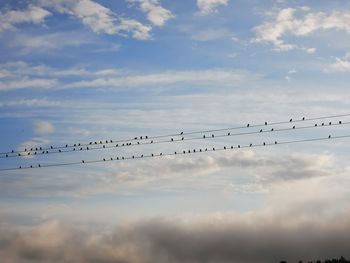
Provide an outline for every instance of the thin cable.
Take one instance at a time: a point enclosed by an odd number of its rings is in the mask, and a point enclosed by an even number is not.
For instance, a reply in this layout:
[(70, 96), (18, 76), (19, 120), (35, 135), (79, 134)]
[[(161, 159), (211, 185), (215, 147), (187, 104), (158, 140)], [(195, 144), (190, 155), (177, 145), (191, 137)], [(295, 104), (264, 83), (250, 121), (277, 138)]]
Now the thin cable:
[(199, 134), (211, 132), (225, 131), (250, 128), (267, 126), (285, 124), (290, 123), (294, 123), (306, 121), (311, 121), (325, 119), (330, 119), (350, 116), (350, 113), (346, 114), (323, 116), (311, 118), (307, 118), (303, 117), (304, 118), (294, 120), (293, 118), (288, 121), (270, 122), (265, 122), (262, 124), (254, 124), (252, 125), (248, 124), (244, 126), (228, 127), (230, 128), (213, 129), (196, 131), (188, 132), (183, 132), (164, 135), (148, 136), (141, 136), (127, 139), (109, 140), (102, 140), (86, 143), (81, 143), (67, 144), (63, 146), (37, 147), (31, 147), (27, 151), (25, 150), (15, 151), (13, 150), (9, 152), (0, 152), (0, 155), (24, 153), (38, 151), (44, 151), (56, 149), (72, 148), (77, 147), (82, 147), (94, 145), (98, 144), (102, 145), (110, 143), (128, 143), (132, 141), (148, 140), (155, 139), (170, 137), (181, 136), (186, 135)]
[(336, 123), (320, 124), (316, 123), (308, 126), (302, 126), (298, 127), (294, 126), (290, 128), (271, 129), (267, 130), (260, 129), (259, 131), (246, 132), (221, 134), (221, 135), (212, 134), (208, 136), (192, 137), (188, 138), (184, 137), (177, 139), (172, 138), (167, 140), (153, 141), (154, 140), (141, 142), (122, 144), (122, 145), (109, 143), (108, 147), (104, 144), (100, 147), (78, 147), (66, 150), (48, 150), (40, 152), (29, 152), (14, 154), (7, 154), (0, 157), (0, 159), (5, 158), (23, 157), (61, 153), (61, 154), (75, 152), (87, 151), (100, 150), (104, 150), (113, 148), (117, 148), (133, 146), (137, 146), (154, 144), (173, 143), (184, 141), (201, 140), (212, 139), (226, 137), (231, 137), (256, 134), (278, 132), (287, 131), (291, 131), (305, 129), (310, 129), (322, 127), (336, 126), (341, 125), (345, 125), (350, 124), (350, 122), (342, 122), (340, 121)]
[(236, 149), (253, 148), (271, 146), (302, 143), (307, 142), (323, 141), (326, 140), (339, 139), (350, 138), (350, 133), (349, 135), (333, 136), (322, 137), (306, 139), (286, 141), (278, 142), (276, 141), (269, 143), (264, 142), (260, 144), (254, 144), (240, 145), (234, 146), (232, 145), (228, 147), (218, 148), (213, 147), (211, 148), (187, 150), (183, 150), (179, 152), (153, 154), (136, 156), (120, 157), (114, 157), (106, 158), (95, 160), (75, 162), (57, 163), (49, 164), (25, 166), (6, 168), (0, 169), (0, 172), (7, 171), (29, 169), (44, 168), (53, 167), (66, 166), (82, 164), (86, 164), (108, 162), (114, 161), (131, 160), (149, 158), (158, 157), (162, 157), (179, 155), (200, 153), (209, 152), (231, 150)]

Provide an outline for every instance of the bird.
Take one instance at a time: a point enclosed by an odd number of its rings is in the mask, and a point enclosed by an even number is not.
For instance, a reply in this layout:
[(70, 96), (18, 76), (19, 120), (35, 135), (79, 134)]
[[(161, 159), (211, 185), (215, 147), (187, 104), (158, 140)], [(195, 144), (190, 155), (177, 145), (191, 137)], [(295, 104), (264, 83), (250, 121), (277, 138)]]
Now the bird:
[(202, 152), (202, 149), (199, 149), (200, 152)]
[(266, 144), (264, 141), (263, 143), (264, 147)]
[(138, 137), (134, 137), (134, 138), (136, 141)]
[(229, 148), (233, 149), (235, 147), (232, 146)]
[(342, 124), (342, 121), (339, 121), (339, 124)]
[(322, 123), (322, 126), (324, 126), (324, 123)]
[(277, 144), (277, 141), (275, 141), (275, 144)]
[(238, 145), (238, 148), (240, 148), (240, 145)]
[(183, 152), (184, 155), (186, 153), (184, 149)]
[(225, 151), (226, 150), (226, 146), (224, 146)]
[(183, 132), (181, 132), (180, 135), (183, 135)]
[(247, 126), (248, 127), (251, 125), (248, 123)]
[(207, 148), (205, 148), (205, 151), (207, 151)]
[(105, 145), (103, 145), (103, 148), (105, 148)]
[(213, 151), (215, 151), (215, 148), (213, 146)]
[(272, 128), (271, 131), (274, 131), (274, 128)]
[(171, 137), (171, 141), (174, 141), (173, 137), (172, 139)]
[(292, 122), (292, 119), (290, 119), (290, 122)]
[(212, 134), (212, 138), (214, 138), (214, 134)]
[(207, 136), (203, 135), (203, 139), (207, 138), (205, 137)]
[(50, 146), (51, 149), (53, 149), (53, 146)]
[(226, 135), (230, 136), (230, 132)]
[(331, 123), (333, 122), (329, 122), (329, 125), (333, 124)]
[(141, 141), (143, 138), (141, 135), (140, 137)]
[(260, 129), (260, 133), (264, 130)]
[(112, 161), (113, 159), (111, 156), (110, 160)]
[(153, 140), (151, 140), (151, 145), (153, 142)]
[(293, 129), (295, 129), (295, 126), (293, 126)]
[(38, 165), (39, 169), (41, 166), (39, 163)]
[(302, 119), (304, 122), (305, 118), (305, 117), (303, 117)]
[(110, 140), (110, 143), (113, 143), (113, 140)]
[(317, 124), (313, 125), (316, 127), (317, 127)]
[(26, 147), (24, 151), (26, 152), (27, 151)]
[(160, 153), (160, 156), (162, 156), (162, 153)]
[(152, 152), (151, 156), (153, 157), (154, 155)]
[(146, 139), (148, 139), (148, 136), (145, 136)]
[(267, 125), (267, 122), (265, 120), (265, 125)]
[(182, 137), (181, 140), (184, 140), (184, 137)]
[(174, 154), (176, 155), (177, 153), (175, 150)]
[(329, 135), (328, 137), (330, 140), (331, 136), (331, 135)]
[(143, 158), (143, 155), (141, 155), (141, 158)]
[[(58, 151), (61, 152), (61, 150)], [(88, 150), (88, 147), (87, 148)]]
[(137, 144), (140, 144), (140, 142), (137, 142)]

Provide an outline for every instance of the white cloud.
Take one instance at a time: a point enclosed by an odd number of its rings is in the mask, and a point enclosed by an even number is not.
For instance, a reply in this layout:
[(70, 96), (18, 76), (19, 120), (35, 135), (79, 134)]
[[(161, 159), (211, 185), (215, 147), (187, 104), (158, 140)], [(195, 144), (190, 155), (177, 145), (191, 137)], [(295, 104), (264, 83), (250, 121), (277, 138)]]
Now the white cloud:
[(313, 53), (317, 50), (314, 48), (309, 48), (301, 47), (295, 44), (286, 43), (282, 38), (289, 35), (292, 36), (307, 36), (318, 30), (326, 30), (333, 29), (346, 31), (348, 34), (350, 31), (350, 25), (348, 22), (350, 18), (350, 12), (335, 11), (329, 14), (323, 12), (311, 13), (311, 12), (304, 14), (302, 18), (297, 18), (295, 14), (298, 11), (306, 12), (310, 10), (303, 8), (299, 9), (291, 8), (285, 8), (272, 15), (272, 18), (268, 21), (254, 28), (256, 35), (254, 42), (259, 42), (273, 44), (276, 50), (282, 51), (286, 51), (294, 49), (301, 49), (308, 53)]
[(130, 33), (134, 39), (144, 40), (151, 39), (150, 31), (152, 27), (144, 25), (136, 20), (119, 17), (111, 10), (100, 4), (90, 0), (80, 0), (76, 1), (64, 0), (41, 0), (40, 3), (43, 7), (51, 8), (63, 14), (67, 14), (78, 18), (93, 31), (97, 33), (114, 34), (120, 34), (125, 36), (125, 33)]
[(39, 78), (33, 79), (27, 78), (23, 78), (21, 79), (13, 80), (0, 83), (0, 91), (4, 91), (20, 89), (35, 88), (44, 89), (52, 87), (56, 85), (57, 84), (57, 80), (53, 79), (37, 79)]
[(175, 16), (170, 12), (172, 11), (168, 10), (161, 6), (159, 0), (129, 0), (129, 2), (135, 3), (139, 3), (140, 7), (143, 12), (147, 14), (147, 18), (153, 25), (161, 27), (162, 26), (170, 19), (174, 18)]
[(235, 85), (249, 79), (255, 79), (259, 77), (248, 72), (231, 70), (227, 70), (213, 69), (215, 70), (171, 71), (140, 75), (135, 74), (121, 75), (117, 77), (109, 78), (98, 78), (91, 80), (86, 80), (74, 82), (68, 84), (62, 87), (65, 88), (110, 88), (133, 87), (146, 87), (151, 86), (158, 87), (164, 85), (168, 85), (180, 83), (189, 83), (206, 84), (211, 83), (230, 84), (234, 83)]
[(43, 135), (47, 135), (53, 133), (55, 130), (55, 128), (52, 123), (51, 123), (47, 121), (38, 120), (34, 122), (34, 131), (36, 134)]
[(326, 72), (349, 72), (350, 70), (350, 60), (348, 56), (347, 55), (342, 58), (335, 58), (336, 62), (335, 62), (331, 64), (326, 68), (323, 70)]
[(15, 25), (24, 23), (28, 23), (39, 24), (44, 22), (45, 18), (51, 15), (51, 13), (44, 9), (40, 7), (29, 5), (27, 9), (25, 10), (20, 11), (16, 10), (11, 10), (4, 13), (0, 13), (0, 32), (7, 30), (11, 30), (15, 29)]
[(217, 12), (217, 7), (221, 5), (227, 5), (229, 1), (230, 0), (197, 0), (197, 5), (199, 9), (201, 14), (205, 15), (211, 13)]

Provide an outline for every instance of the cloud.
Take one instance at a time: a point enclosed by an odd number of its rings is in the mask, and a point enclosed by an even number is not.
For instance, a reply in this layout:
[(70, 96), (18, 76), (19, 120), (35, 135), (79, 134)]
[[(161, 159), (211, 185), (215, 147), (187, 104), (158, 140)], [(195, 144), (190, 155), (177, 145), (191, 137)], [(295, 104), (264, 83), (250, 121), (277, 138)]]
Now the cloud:
[(36, 134), (43, 135), (47, 135), (54, 132), (55, 130), (54, 126), (49, 122), (47, 121), (38, 120), (34, 122), (34, 131)]
[(45, 18), (53, 14), (50, 13), (50, 12), (40, 7), (29, 5), (27, 9), (19, 11), (20, 10), (11, 10), (4, 13), (0, 12), (0, 33), (6, 30), (11, 30), (15, 29), (15, 26), (19, 24), (29, 23), (36, 24), (40, 24), (44, 22)]
[(185, 262), (197, 263), (204, 262), (215, 262), (266, 263), (283, 261), (294, 262), (301, 260), (333, 258), (342, 255), (349, 258), (348, 244), (350, 240), (349, 213), (343, 212), (322, 220), (300, 219), (293, 223), (294, 219), (286, 217), (274, 217), (274, 215), (248, 214), (244, 215), (232, 214), (220, 214), (189, 219), (176, 217), (175, 219), (161, 218), (121, 224), (114, 230), (102, 233), (98, 231), (82, 229), (55, 221), (49, 221), (25, 231), (13, 226), (9, 229), (2, 227), (0, 231), (0, 254), (3, 262), (11, 262), (24, 263), (33, 261), (40, 262), (74, 262), (78, 263), (87, 262), (157, 263), (166, 262), (174, 263)]
[(196, 32), (192, 35), (192, 39), (198, 41), (209, 41), (222, 39), (227, 38), (230, 36), (230, 32), (228, 29), (222, 28), (207, 28), (209, 29), (201, 30)]
[(151, 39), (150, 32), (152, 28), (149, 26), (144, 25), (134, 19), (130, 19), (119, 17), (110, 9), (100, 4), (90, 0), (80, 0), (76, 1), (64, 0), (57, 0), (53, 1), (49, 0), (40, 0), (40, 5), (46, 8), (51, 9), (63, 14), (67, 14), (77, 18), (82, 21), (82, 23), (89, 27), (93, 32), (109, 34), (111, 35), (116, 34), (124, 35), (125, 36), (130, 33), (133, 38), (140, 40), (146, 40)]
[(324, 72), (332, 73), (333, 72), (349, 72), (350, 70), (350, 53), (348, 53), (342, 58), (340, 58), (336, 57), (335, 60), (337, 61), (327, 66), (324, 70)]
[(208, 14), (217, 12), (217, 7), (221, 5), (227, 5), (229, 1), (230, 0), (197, 0), (197, 6), (199, 9), (201, 14), (206, 15)]
[(244, 71), (226, 70), (215, 69), (211, 70), (173, 71), (141, 75), (135, 74), (126, 74), (111, 78), (98, 78), (91, 80), (84, 80), (70, 83), (62, 87), (67, 89), (74, 88), (111, 88), (134, 87), (146, 87), (150, 86), (157, 87), (165, 85), (169, 85), (179, 83), (194, 83), (198, 84), (219, 83), (234, 83), (238, 85), (238, 83), (250, 79), (257, 79), (259, 77)]
[(38, 89), (46, 89), (54, 86), (57, 84), (57, 80), (53, 79), (36, 79), (22, 78), (16, 80), (4, 81), (0, 83), (0, 91), (6, 91), (22, 89), (33, 89), (31, 88)]
[(158, 26), (160, 27), (164, 26), (167, 21), (175, 17), (175, 15), (171, 13), (171, 11), (166, 9), (160, 5), (160, 4), (159, 0), (129, 0), (129, 2), (134, 3), (139, 3), (140, 8), (143, 12), (147, 14), (147, 18), (154, 26)]
[[(333, 29), (338, 30), (342, 30), (348, 33), (350, 32), (350, 26), (348, 22), (350, 18), (350, 12), (334, 11), (329, 14), (322, 12), (313, 13), (308, 11), (309, 9), (302, 8), (298, 9), (294, 8), (285, 8), (280, 10), (272, 15), (270, 21), (267, 21), (260, 25), (254, 28), (256, 35), (254, 42), (262, 43), (266, 43), (274, 45), (276, 50), (282, 51), (286, 51), (294, 49), (300, 49), (305, 51), (308, 53), (314, 53), (317, 49), (301, 47), (295, 44), (286, 43), (282, 37), (295, 36), (299, 37), (304, 36), (308, 36), (319, 30), (328, 30)], [(296, 17), (296, 11), (304, 13), (304, 15), (300, 18)]]

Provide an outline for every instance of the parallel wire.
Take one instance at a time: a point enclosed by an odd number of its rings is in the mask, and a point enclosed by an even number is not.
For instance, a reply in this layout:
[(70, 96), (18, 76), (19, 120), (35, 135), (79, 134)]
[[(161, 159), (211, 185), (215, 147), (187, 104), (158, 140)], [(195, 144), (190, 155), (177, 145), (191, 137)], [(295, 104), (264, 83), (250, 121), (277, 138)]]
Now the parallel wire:
[[(103, 150), (107, 149), (134, 146), (148, 145), (152, 144), (171, 143), (183, 141), (188, 141), (206, 139), (210, 139), (226, 137), (230, 137), (255, 134), (277, 132), (297, 130), (304, 129), (309, 129), (321, 127), (325, 127), (350, 124), (350, 122), (345, 122), (339, 121), (336, 123), (329, 122), (328, 125), (323, 123), (319, 124), (316, 123), (312, 125), (298, 127), (294, 126), (290, 128), (285, 128), (264, 130), (262, 129), (258, 131), (249, 132), (231, 133), (220, 135), (211, 134), (210, 136), (206, 136), (185, 138), (184, 135), (188, 135), (189, 133), (183, 134), (182, 137), (177, 139), (171, 138), (167, 140), (162, 140), (158, 141), (148, 140), (142, 142), (138, 141), (135, 143), (130, 142), (121, 144), (122, 145), (110, 143), (106, 146), (107, 143), (95, 144), (97, 145), (101, 145), (101, 147), (91, 147), (91, 145), (86, 146), (82, 146), (64, 147), (64, 149), (69, 149), (61, 151), (61, 148), (49, 148), (48, 150), (36, 151), (30, 151), (14, 153), (8, 153), (4, 155), (0, 156), (0, 159), (5, 158), (22, 157), (31, 156), (52, 154), (59, 153), (63, 153), (78, 152), (92, 150)], [(220, 131), (224, 131), (224, 129), (220, 129)], [(249, 126), (252, 127), (258, 127), (256, 126)], [(291, 124), (291, 121), (287, 122)], [(210, 130), (211, 133), (214, 130)], [(202, 133), (208, 133), (208, 131)], [(265, 123), (263, 126), (266, 127)]]
[(0, 172), (7, 171), (28, 169), (43, 168), (53, 167), (68, 166), (82, 164), (87, 164), (107, 162), (115, 161), (130, 160), (149, 158), (171, 156), (187, 154), (191, 154), (209, 152), (231, 150), (238, 149), (262, 147), (278, 145), (294, 144), (308, 142), (322, 141), (326, 140), (339, 139), (350, 138), (350, 133), (349, 135), (333, 136), (330, 135), (326, 137), (310, 138), (308, 139), (294, 140), (278, 142), (276, 141), (269, 143), (264, 142), (261, 144), (252, 144), (232, 146), (220, 148), (208, 148), (196, 150), (183, 150), (179, 152), (153, 154), (136, 156), (120, 157), (113, 157), (94, 160), (86, 161), (83, 160), (79, 162), (70, 162), (60, 163), (46, 164), (40, 165), (42, 164), (35, 165), (15, 167), (6, 168), (0, 169)]

